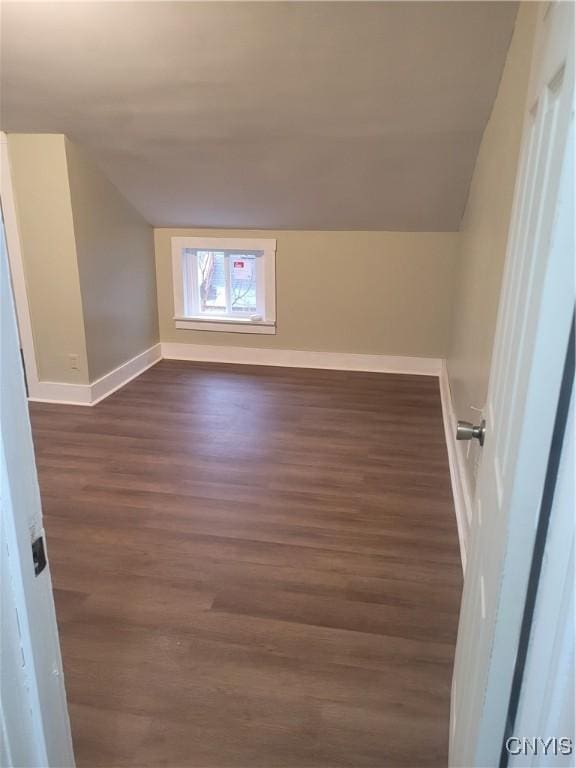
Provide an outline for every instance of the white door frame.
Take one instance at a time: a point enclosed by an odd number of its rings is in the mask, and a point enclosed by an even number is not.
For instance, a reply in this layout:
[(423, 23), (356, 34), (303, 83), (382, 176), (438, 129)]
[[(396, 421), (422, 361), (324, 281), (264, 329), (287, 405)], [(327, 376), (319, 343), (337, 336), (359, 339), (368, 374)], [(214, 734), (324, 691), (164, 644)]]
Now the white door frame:
[[(20, 352), (20, 346), (9, 265), (2, 232), (0, 247), (0, 412), (1, 532), (0, 565), (4, 577), (1, 584), (2, 644), (0, 651), (0, 725), (4, 742), (0, 755), (8, 764), (24, 768), (72, 768), (74, 761), (49, 565), (35, 575), (31, 544), (44, 534), (40, 497)], [(2, 209), (10, 222), (10, 199), (1, 198)], [(5, 187), (6, 166), (2, 166), (2, 193)], [(7, 666), (16, 656), (19, 660), (18, 668)]]
[[(526, 606), (526, 633), (521, 639), (521, 668), (518, 672), (519, 688), (515, 693), (506, 736), (510, 768), (527, 768), (531, 766), (553, 766), (567, 768), (574, 765), (575, 719), (574, 713), (575, 697), (575, 536), (574, 513), (576, 502), (574, 479), (575, 455), (575, 424), (574, 359), (570, 363), (572, 382), (571, 393), (568, 382), (564, 388), (561, 419), (568, 413), (561, 448), (552, 455), (551, 480), (554, 484), (552, 500), (548, 499), (548, 515), (540, 521), (546, 527), (544, 546), (538, 546), (536, 564), (538, 572), (537, 589)], [(533, 739), (537, 734), (543, 739), (557, 739), (549, 743), (527, 744), (521, 740), (527, 737)]]

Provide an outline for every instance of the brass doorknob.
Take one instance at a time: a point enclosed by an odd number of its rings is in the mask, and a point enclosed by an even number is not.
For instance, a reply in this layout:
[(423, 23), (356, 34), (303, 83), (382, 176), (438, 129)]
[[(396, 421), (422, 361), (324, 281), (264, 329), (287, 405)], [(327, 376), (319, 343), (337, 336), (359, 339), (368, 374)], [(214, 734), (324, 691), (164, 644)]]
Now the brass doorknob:
[(481, 424), (476, 426), (469, 422), (460, 420), (457, 422), (456, 439), (459, 440), (466, 440), (477, 439), (481, 447), (484, 443), (486, 423), (484, 419), (479, 423)]

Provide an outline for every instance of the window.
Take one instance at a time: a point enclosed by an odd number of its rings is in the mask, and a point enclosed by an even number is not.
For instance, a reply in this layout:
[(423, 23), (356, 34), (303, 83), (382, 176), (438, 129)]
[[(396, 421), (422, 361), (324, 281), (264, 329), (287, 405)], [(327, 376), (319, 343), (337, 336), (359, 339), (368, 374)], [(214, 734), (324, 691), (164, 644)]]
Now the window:
[(276, 240), (268, 239), (173, 237), (172, 244), (175, 322), (177, 328), (274, 334), (276, 321), (275, 302), (275, 262)]

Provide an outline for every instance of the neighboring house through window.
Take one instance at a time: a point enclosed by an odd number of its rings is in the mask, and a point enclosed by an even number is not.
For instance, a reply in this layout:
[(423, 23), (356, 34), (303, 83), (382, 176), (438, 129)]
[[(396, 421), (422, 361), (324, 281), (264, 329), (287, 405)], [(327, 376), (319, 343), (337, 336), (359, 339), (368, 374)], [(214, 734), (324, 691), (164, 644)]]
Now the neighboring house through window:
[(275, 281), (275, 263), (276, 239), (189, 237), (172, 237), (172, 258), (174, 293), (175, 323), (177, 328), (204, 330), (275, 334), (276, 330)]

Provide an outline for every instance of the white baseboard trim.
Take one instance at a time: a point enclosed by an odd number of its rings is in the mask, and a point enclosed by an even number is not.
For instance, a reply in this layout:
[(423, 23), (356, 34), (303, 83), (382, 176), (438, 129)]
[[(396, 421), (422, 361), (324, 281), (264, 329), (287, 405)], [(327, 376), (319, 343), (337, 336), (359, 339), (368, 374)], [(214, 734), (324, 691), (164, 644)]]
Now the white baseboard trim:
[(87, 406), (91, 405), (90, 385), (86, 384), (76, 384), (46, 381), (39, 381), (35, 383), (29, 382), (29, 392), (28, 401), (35, 402)]
[(138, 376), (161, 359), (161, 344), (156, 344), (90, 384), (74, 384), (42, 381), (30, 386), (29, 401), (37, 402), (89, 406), (93, 406)]
[(450, 389), (446, 362), (442, 361), (440, 373), (440, 390), (443, 418), (448, 455), (458, 534), (463, 572), (466, 570), (468, 534), (472, 517), (472, 500), (467, 471), (466, 472), (464, 449), (462, 442), (456, 441), (456, 429), (457, 421), (454, 410)]
[(397, 356), (367, 355), (348, 353), (320, 352), (198, 345), (175, 343), (162, 343), (152, 347), (90, 384), (78, 384), (44, 381), (40, 381), (30, 386), (29, 401), (36, 402), (90, 406), (95, 405), (139, 375), (163, 358), (201, 362), (212, 362), (357, 371), (438, 376), (440, 372), (442, 360), (435, 358)]
[(162, 357), (166, 359), (206, 362), (323, 369), (439, 376), (441, 368), (441, 360), (437, 358), (373, 355), (346, 353), (305, 351), (206, 345), (162, 342)]
[(91, 392), (91, 405), (94, 405), (125, 385), (161, 360), (162, 356), (160, 342), (152, 347), (146, 350), (90, 384)]

